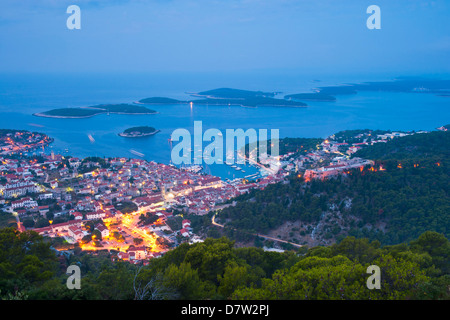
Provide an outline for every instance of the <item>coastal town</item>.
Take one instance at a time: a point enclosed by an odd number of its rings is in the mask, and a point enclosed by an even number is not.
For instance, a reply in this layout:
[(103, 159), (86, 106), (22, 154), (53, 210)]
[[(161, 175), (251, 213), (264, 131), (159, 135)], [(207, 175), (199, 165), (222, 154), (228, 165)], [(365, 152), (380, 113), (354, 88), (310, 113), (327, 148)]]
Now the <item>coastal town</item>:
[[(332, 135), (317, 145), (315, 149), (302, 152), (290, 152), (275, 158), (268, 156), (257, 164), (261, 173), (260, 178), (244, 178), (226, 180), (204, 173), (199, 166), (179, 167), (141, 159), (88, 157), (83, 159), (51, 153), (36, 153), (37, 148), (50, 143), (52, 139), (43, 134), (16, 132), (9, 132), (1, 136), (0, 177), (0, 210), (11, 214), (16, 218), (18, 231), (33, 230), (44, 236), (59, 240), (58, 250), (72, 249), (76, 246), (90, 252), (105, 250), (110, 252), (115, 260), (146, 264), (151, 259), (159, 256), (185, 242), (191, 243), (202, 241), (202, 237), (194, 232), (190, 217), (204, 216), (224, 206), (233, 205), (234, 198), (253, 189), (263, 189), (271, 184), (287, 181), (287, 177), (296, 175), (307, 182), (313, 179), (323, 179), (346, 173), (353, 169), (373, 168), (374, 161), (351, 156), (365, 146), (386, 142), (397, 137), (424, 132), (385, 132), (377, 133), (367, 130), (350, 136)], [(384, 170), (380, 167), (373, 170)]]

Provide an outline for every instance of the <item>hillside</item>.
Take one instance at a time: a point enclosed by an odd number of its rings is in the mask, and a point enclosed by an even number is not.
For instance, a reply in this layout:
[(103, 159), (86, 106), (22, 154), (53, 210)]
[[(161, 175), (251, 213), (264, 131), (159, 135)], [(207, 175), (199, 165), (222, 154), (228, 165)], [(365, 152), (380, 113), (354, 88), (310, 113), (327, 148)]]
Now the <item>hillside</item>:
[(272, 185), (263, 190), (256, 190), (239, 197), (236, 206), (223, 209), (218, 215), (218, 222), (232, 228), (226, 231), (227, 236), (240, 241), (250, 241), (255, 238), (246, 233), (267, 234), (301, 244), (317, 245), (333, 243), (348, 235), (378, 240), (383, 244), (395, 244), (413, 239), (428, 230), (444, 233), (446, 237), (450, 236), (450, 190), (448, 182), (450, 178), (450, 162), (448, 155), (450, 148), (450, 134), (446, 132), (433, 132), (428, 134), (419, 134), (395, 139), (390, 142), (377, 144), (356, 155), (377, 160), (373, 170), (353, 170), (334, 179), (305, 181), (297, 176), (292, 176), (289, 183)]
[[(348, 300), (370, 299), (375, 300), (418, 299), (448, 299), (449, 271), (449, 241), (440, 234), (428, 232), (408, 243), (396, 246), (380, 247), (378, 242), (365, 239), (346, 238), (340, 244), (329, 247), (304, 248), (297, 252), (268, 252), (258, 248), (237, 248), (233, 242), (225, 238), (217, 239), (210, 238), (201, 243), (181, 245), (158, 259), (151, 259), (147, 266), (138, 266), (125, 262), (112, 262), (108, 252), (99, 252), (95, 255), (84, 253), (77, 249), (69, 256), (60, 255), (51, 248), (52, 243), (33, 232), (19, 233), (12, 228), (0, 229), (0, 265), (4, 267), (4, 272), (0, 273), (0, 299), (56, 300), (140, 300), (155, 299), (206, 300), (245, 299)], [(68, 291), (66, 270), (69, 265), (79, 265), (81, 270), (81, 289)], [(382, 274), (380, 283), (382, 290), (368, 290), (366, 286), (368, 276), (366, 272), (368, 265), (378, 265)], [(148, 295), (137, 288), (148, 287)]]

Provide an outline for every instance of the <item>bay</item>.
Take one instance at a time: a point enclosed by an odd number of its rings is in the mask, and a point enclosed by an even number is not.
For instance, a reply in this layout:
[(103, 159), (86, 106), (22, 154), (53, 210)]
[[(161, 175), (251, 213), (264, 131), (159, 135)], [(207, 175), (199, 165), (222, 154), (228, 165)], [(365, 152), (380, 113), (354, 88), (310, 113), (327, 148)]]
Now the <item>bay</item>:
[[(175, 129), (184, 128), (193, 133), (193, 121), (202, 121), (203, 131), (214, 127), (225, 133), (225, 129), (279, 129), (280, 137), (326, 137), (338, 131), (350, 129), (423, 130), (433, 130), (437, 127), (450, 123), (450, 98), (424, 93), (360, 92), (354, 95), (340, 95), (335, 102), (308, 102), (308, 108), (286, 108), (272, 107), (246, 108), (235, 106), (221, 106), (153, 105), (147, 107), (159, 112), (153, 115), (101, 115), (84, 119), (57, 119), (36, 117), (31, 114), (57, 108), (86, 106), (108, 103), (130, 103), (148, 97), (156, 96), (184, 99), (190, 96), (186, 92), (197, 92), (222, 87), (252, 90), (281, 91), (280, 97), (290, 93), (310, 92), (313, 87), (379, 80), (390, 80), (390, 75), (377, 75), (377, 77), (322, 75), (319, 82), (314, 75), (284, 74), (134, 74), (119, 75), (75, 74), (9, 74), (0, 76), (0, 128), (21, 129), (43, 132), (54, 138), (54, 143), (45, 151), (80, 157), (92, 156), (109, 157), (137, 157), (131, 150), (144, 154), (145, 159), (169, 164), (171, 151), (168, 138)], [(135, 139), (119, 137), (118, 133), (130, 127), (143, 125), (152, 126), (162, 131), (150, 137)], [(255, 168), (244, 166), (246, 173), (239, 172), (225, 165), (211, 165), (206, 168), (209, 173), (225, 178), (242, 177), (256, 172)]]

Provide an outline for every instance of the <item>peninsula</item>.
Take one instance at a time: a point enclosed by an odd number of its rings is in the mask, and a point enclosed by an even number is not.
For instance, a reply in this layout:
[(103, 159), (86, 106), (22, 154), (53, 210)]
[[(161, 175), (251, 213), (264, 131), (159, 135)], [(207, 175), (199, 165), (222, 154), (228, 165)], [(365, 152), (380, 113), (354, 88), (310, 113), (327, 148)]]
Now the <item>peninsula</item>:
[(47, 111), (40, 113), (33, 113), (34, 116), (54, 118), (86, 118), (101, 114), (111, 114), (109, 113), (118, 114), (134, 114), (138, 115), (147, 114), (153, 114), (158, 113), (154, 110), (148, 109), (147, 107), (128, 104), (102, 104), (104, 105), (99, 105), (87, 107), (69, 108), (65, 108), (55, 109)]
[(138, 126), (140, 127), (135, 127), (129, 128), (118, 134), (118, 135), (122, 137), (133, 138), (149, 136), (153, 135), (161, 131), (152, 127), (146, 126)]

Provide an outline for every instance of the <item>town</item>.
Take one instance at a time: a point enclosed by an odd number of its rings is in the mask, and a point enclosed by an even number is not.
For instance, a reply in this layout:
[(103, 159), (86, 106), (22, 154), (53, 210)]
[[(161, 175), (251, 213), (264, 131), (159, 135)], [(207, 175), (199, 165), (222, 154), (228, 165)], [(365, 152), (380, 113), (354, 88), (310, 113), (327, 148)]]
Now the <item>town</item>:
[[(16, 146), (0, 157), (0, 210), (11, 214), (15, 217), (19, 231), (33, 230), (44, 236), (60, 240), (60, 245), (55, 248), (61, 251), (78, 246), (83, 250), (91, 252), (107, 250), (113, 255), (113, 259), (145, 264), (184, 242), (192, 243), (202, 241), (202, 237), (194, 232), (189, 216), (203, 216), (225, 205), (233, 205), (233, 198), (254, 189), (264, 189), (267, 185), (287, 181), (287, 177), (294, 174), (308, 182), (312, 179), (324, 179), (340, 174), (346, 174), (353, 169), (362, 169), (367, 166), (373, 169), (374, 161), (352, 157), (353, 153), (366, 146), (415, 133), (383, 132), (379, 134), (366, 130), (348, 136), (336, 134), (325, 139), (312, 150), (300, 153), (290, 152), (277, 157), (260, 159), (261, 178), (253, 180), (245, 179), (225, 180), (203, 173), (198, 166), (178, 167), (141, 159), (88, 157), (83, 159), (55, 154), (25, 155), (30, 149), (31, 142), (25, 145), (16, 142), (26, 134), (9, 133), (1, 140)], [(39, 137), (35, 134), (37, 140), (47, 143), (52, 140), (44, 135)], [(14, 155), (24, 154), (19, 157), (10, 157)], [(380, 167), (374, 170), (384, 170)]]

